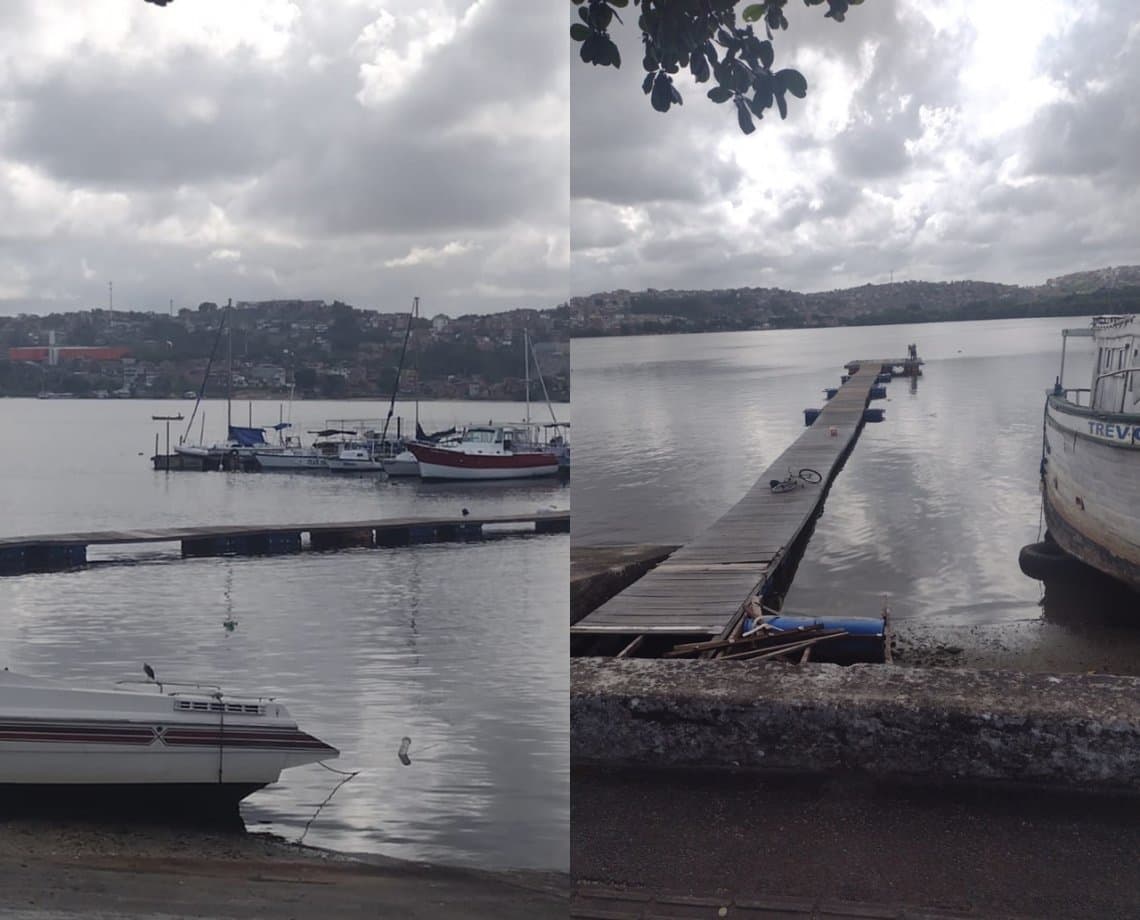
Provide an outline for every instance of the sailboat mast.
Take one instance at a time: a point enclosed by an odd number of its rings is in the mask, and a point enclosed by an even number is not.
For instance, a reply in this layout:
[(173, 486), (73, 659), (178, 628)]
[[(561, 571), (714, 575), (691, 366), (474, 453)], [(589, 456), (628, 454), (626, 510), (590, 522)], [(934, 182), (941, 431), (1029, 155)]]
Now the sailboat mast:
[(524, 355), (525, 377), (526, 405), (525, 423), (528, 427), (530, 424), (530, 378), (529, 374), (530, 358), (529, 333), (524, 327)]
[(415, 297), (413, 301), (413, 308), (409, 315), (408, 325), (406, 329), (394, 382), (387, 415), (384, 424), (381, 439), (381, 444), (386, 443), (390, 420), (392, 418), (405, 356), (411, 332), (419, 298)]
[[(418, 440), (419, 434), (419, 398), (420, 386), (418, 356), (418, 352), (413, 339), (413, 357), (416, 374), (415, 405), (414, 404), (415, 426), (415, 436)], [(413, 304), (413, 315), (414, 319), (419, 319), (419, 298), (415, 296)]]
[(188, 422), (186, 430), (180, 443), (190, 436), (192, 425), (201, 403), (205, 392), (216, 353), (223, 332), (227, 326), (225, 313), (218, 327), (207, 363), (205, 372), (198, 390), (193, 411)]
[(233, 363), (232, 332), (232, 323), (228, 322), (233, 299), (229, 299), (226, 306), (228, 357), (227, 386), (227, 430), (226, 435), (227, 441), (230, 436), (230, 429), (232, 426), (232, 382), (233, 378), (232, 367)]
[(548, 392), (537, 355), (534, 350), (533, 346), (531, 346), (531, 353), (535, 366), (536, 372), (542, 388), (544, 399), (553, 422), (556, 427), (559, 424), (554, 411)]

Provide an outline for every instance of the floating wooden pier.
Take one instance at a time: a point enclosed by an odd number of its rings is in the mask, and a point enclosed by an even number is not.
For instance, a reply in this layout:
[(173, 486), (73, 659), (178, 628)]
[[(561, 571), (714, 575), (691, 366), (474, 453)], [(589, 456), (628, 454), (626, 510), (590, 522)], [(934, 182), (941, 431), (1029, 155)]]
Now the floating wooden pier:
[(0, 538), (0, 576), (67, 569), (86, 565), (88, 546), (179, 543), (183, 557), (238, 555), (274, 555), (300, 552), (306, 546), (302, 536), (307, 534), (309, 550), (329, 550), (353, 547), (395, 547), (415, 544), (478, 540), (500, 535), (486, 527), (532, 524), (534, 533), (569, 533), (570, 511), (558, 511), (506, 515), (415, 518), (411, 517), (361, 521), (282, 524), (197, 526), (25, 536)]
[[(795, 549), (818, 513), (827, 489), (861, 432), (873, 391), (892, 371), (907, 377), (920, 373), (921, 361), (914, 352), (906, 359), (866, 359), (850, 362), (842, 383), (798, 439), (777, 458), (742, 499), (710, 527), (640, 579), (582, 618), (571, 628), (572, 651), (580, 652), (601, 647), (628, 653), (655, 637), (668, 638), (668, 643), (655, 643), (665, 649), (677, 643), (728, 637), (739, 620), (746, 602), (782, 585), (794, 563)], [(772, 492), (770, 480), (784, 480), (804, 467), (818, 471), (824, 479), (820, 484), (804, 484), (786, 492)]]

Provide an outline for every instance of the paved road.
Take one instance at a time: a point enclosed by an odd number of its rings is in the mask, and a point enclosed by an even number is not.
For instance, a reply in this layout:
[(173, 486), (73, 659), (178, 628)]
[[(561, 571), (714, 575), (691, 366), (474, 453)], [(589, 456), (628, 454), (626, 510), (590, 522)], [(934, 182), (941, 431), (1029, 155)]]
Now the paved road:
[(1140, 798), (1100, 797), (1021, 790), (904, 788), (850, 779), (769, 779), (721, 773), (626, 774), (575, 770), (572, 781), (571, 853), (575, 890), (571, 916), (622, 918), (645, 917), (826, 917), (832, 920), (851, 917), (1092, 918), (1140, 918)]

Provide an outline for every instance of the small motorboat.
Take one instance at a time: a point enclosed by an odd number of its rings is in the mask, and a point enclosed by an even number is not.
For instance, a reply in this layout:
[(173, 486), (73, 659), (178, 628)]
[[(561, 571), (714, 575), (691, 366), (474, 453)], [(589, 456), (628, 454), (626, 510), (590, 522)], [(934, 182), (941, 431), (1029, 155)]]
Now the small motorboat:
[(380, 456), (372, 450), (372, 445), (367, 443), (350, 443), (341, 447), (336, 456), (327, 458), (325, 462), (327, 469), (333, 472), (366, 473), (384, 473), (384, 464)]
[(132, 810), (172, 806), (175, 811), (232, 809), (247, 795), (278, 780), (282, 770), (339, 756), (339, 750), (300, 730), (284, 705), (269, 697), (238, 697), (203, 684), (159, 682), (148, 667), (149, 680), (128, 681), (103, 689), (81, 687), (65, 682), (0, 671), (0, 794), (5, 802), (80, 801), (105, 806), (115, 803)]
[(392, 457), (383, 461), (384, 472), (390, 477), (416, 477), (420, 476), (419, 463), (414, 453), (408, 450), (404, 450)]

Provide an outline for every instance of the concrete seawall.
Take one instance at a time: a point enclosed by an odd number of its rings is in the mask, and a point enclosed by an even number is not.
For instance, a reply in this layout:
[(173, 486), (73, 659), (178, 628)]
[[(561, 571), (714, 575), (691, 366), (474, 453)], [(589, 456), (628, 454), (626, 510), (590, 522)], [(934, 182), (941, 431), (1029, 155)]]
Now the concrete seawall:
[(571, 663), (571, 752), (575, 765), (731, 768), (818, 773), (849, 772), (932, 781), (992, 781), (1140, 792), (1140, 678), (1079, 674), (1046, 674), (942, 668), (918, 669), (872, 665), (849, 666), (640, 659), (575, 658)]

